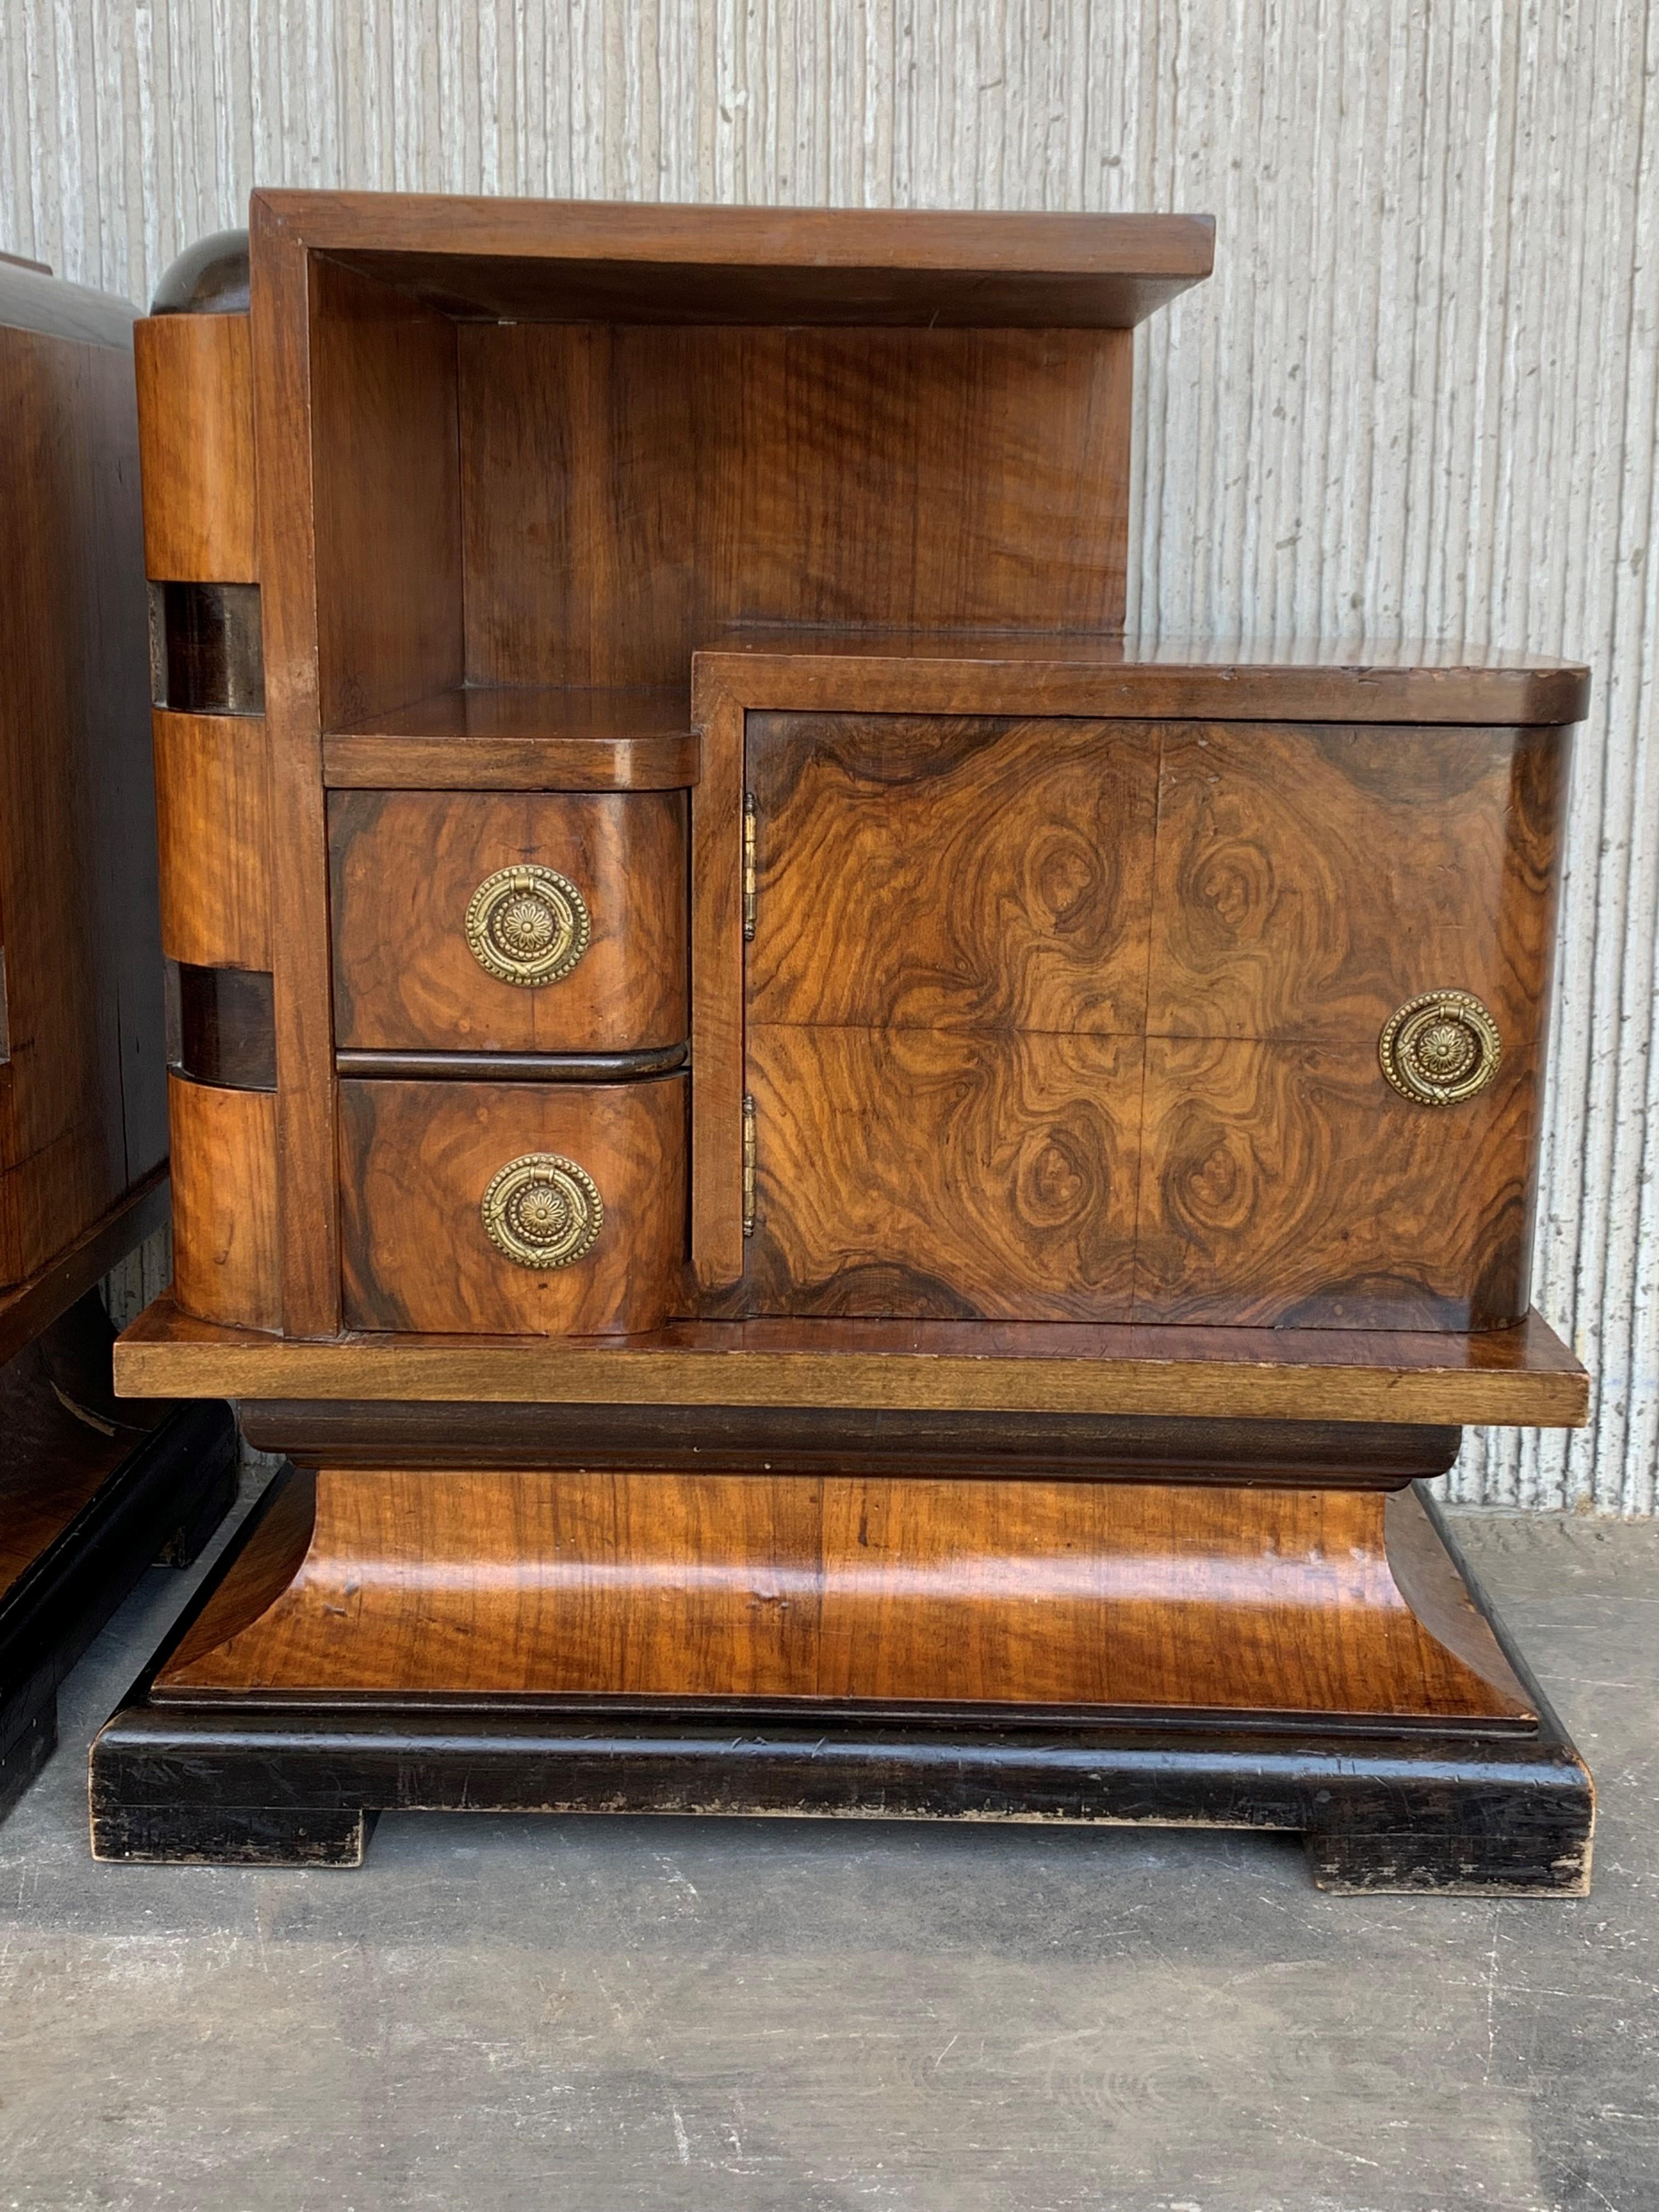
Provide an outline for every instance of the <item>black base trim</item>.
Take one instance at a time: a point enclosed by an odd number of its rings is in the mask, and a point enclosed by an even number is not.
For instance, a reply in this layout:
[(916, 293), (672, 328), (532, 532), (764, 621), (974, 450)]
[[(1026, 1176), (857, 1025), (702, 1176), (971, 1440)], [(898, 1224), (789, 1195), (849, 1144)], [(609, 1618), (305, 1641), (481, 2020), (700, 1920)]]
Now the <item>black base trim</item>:
[(55, 1747), (57, 1687), (149, 1565), (162, 1554), (185, 1564), (195, 1557), (235, 1500), (238, 1476), (238, 1433), (229, 1407), (217, 1401), (183, 1404), (143, 1437), (66, 1528), (6, 1592), (0, 1604), (0, 1818), (4, 1818)]

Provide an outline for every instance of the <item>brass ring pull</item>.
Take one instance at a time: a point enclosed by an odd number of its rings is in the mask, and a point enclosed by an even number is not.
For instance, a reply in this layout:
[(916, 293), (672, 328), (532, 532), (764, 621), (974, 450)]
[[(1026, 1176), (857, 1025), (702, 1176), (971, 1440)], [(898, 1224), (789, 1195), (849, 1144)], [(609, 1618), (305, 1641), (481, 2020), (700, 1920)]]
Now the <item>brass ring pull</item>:
[(1458, 1103), (1478, 1094), (1492, 1082), (1502, 1059), (1502, 1041), (1495, 1021), (1481, 1000), (1459, 989), (1442, 989), (1422, 994), (1397, 1009), (1384, 1026), (1379, 1043), (1380, 1065), (1388, 1081), (1407, 1098), (1425, 1105), (1442, 1107)]
[(590, 913), (580, 890), (562, 874), (538, 864), (523, 863), (495, 871), (479, 884), (467, 907), (465, 926), (468, 946), (481, 966), (492, 976), (511, 984), (532, 988), (559, 981), (574, 969), (588, 947), (591, 933)]
[(507, 1258), (525, 1267), (543, 1271), (568, 1267), (585, 1256), (599, 1237), (604, 1220), (603, 1201), (595, 1182), (580, 1165), (562, 1155), (534, 1152), (511, 1161), (493, 1176), (481, 1202), (482, 1219), (489, 1239)]

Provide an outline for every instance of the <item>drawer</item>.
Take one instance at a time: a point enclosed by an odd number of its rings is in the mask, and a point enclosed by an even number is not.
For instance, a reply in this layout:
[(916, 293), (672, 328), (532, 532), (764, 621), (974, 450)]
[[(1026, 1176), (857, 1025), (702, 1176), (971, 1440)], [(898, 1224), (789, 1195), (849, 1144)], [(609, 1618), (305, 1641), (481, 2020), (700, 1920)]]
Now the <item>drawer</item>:
[(521, 1052), (617, 1052), (683, 1043), (688, 1031), (687, 809), (684, 793), (485, 794), (337, 791), (329, 804), (337, 1043), (345, 1048)]
[(687, 1079), (677, 1075), (617, 1085), (555, 1085), (351, 1079), (339, 1085), (343, 1302), (347, 1326), (362, 1330), (502, 1334), (626, 1334), (660, 1326), (678, 1298), (685, 1240)]

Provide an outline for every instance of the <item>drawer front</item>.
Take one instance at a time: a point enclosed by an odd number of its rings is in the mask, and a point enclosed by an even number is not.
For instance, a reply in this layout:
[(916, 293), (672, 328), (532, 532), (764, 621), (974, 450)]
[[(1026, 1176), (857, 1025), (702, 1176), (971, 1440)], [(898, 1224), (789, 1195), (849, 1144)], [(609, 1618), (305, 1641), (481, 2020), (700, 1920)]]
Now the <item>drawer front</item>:
[(342, 1048), (521, 1052), (617, 1052), (683, 1043), (688, 1030), (686, 800), (683, 793), (484, 794), (352, 792), (332, 793), (329, 809), (334, 945), (336, 1038)]
[(362, 1330), (504, 1334), (627, 1334), (659, 1327), (678, 1296), (685, 1237), (685, 1078), (677, 1076), (625, 1084), (565, 1085), (351, 1079), (339, 1085), (344, 1321)]

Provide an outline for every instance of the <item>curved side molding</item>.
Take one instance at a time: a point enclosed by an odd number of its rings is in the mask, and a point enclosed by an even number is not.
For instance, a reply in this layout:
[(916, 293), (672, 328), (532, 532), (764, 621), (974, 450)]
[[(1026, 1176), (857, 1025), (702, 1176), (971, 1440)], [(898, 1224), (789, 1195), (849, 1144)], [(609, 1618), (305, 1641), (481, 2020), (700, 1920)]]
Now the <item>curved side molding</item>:
[(253, 717), (178, 714), (159, 710), (153, 717), (161, 885), (162, 951), (171, 958), (202, 968), (270, 969), (269, 779), (263, 720)]
[(169, 1073), (168, 1091), (172, 1152), (174, 1294), (179, 1308), (202, 1320), (272, 1332), (280, 1326), (281, 1312), (276, 1233), (276, 1098), (272, 1091), (216, 1087)]
[(134, 328), (134, 359), (137, 383), (147, 574), (152, 578), (247, 584), (256, 580), (252, 356), (248, 321), (245, 313), (140, 320)]

